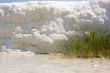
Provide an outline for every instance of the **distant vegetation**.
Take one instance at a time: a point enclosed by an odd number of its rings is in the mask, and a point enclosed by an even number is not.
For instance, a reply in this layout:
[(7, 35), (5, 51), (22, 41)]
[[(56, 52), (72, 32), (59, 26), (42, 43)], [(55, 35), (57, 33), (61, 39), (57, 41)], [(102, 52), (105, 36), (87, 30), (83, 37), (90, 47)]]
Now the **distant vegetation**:
[(68, 57), (74, 57), (87, 58), (91, 58), (95, 57), (99, 58), (103, 57), (110, 58), (110, 30), (108, 29), (104, 30), (106, 29), (100, 29), (96, 30), (88, 30), (81, 33), (81, 35), (71, 36), (67, 39), (69, 40), (65, 42), (64, 47), (63, 54)]

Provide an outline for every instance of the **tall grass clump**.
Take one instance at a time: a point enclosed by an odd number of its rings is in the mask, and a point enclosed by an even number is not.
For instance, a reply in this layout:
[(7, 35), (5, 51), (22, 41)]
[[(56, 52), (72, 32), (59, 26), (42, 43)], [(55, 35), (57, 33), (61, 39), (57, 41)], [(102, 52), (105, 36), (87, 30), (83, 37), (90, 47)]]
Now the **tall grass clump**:
[(105, 57), (110, 58), (110, 30), (106, 29), (108, 30), (98, 29), (100, 30), (90, 30), (82, 32), (81, 35), (71, 36), (68, 38), (68, 42), (67, 40), (64, 45), (64, 49), (63, 51), (64, 55), (68, 56), (69, 57), (76, 57), (87, 58), (98, 57), (96, 58)]

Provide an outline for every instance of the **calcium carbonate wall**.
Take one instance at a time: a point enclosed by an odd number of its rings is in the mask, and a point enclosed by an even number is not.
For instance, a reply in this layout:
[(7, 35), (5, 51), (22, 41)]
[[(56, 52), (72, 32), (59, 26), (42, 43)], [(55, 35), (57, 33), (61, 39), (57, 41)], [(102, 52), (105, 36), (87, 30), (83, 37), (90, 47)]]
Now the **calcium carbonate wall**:
[(56, 1), (50, 2), (32, 2), (14, 3), (0, 3), (0, 48), (1, 52), (5, 47), (6, 52), (9, 49), (19, 49), (23, 51), (27, 51), (28, 50), (32, 51), (36, 53), (43, 53), (56, 52), (60, 52), (62, 48), (61, 48), (63, 44), (63, 41), (68, 40), (68, 36), (73, 35), (80, 34), (80, 33), (83, 29), (90, 28), (109, 28), (110, 26), (110, 2), (105, 0), (106, 1), (95, 1), (97, 2), (81, 1), (63, 2), (54, 2)]

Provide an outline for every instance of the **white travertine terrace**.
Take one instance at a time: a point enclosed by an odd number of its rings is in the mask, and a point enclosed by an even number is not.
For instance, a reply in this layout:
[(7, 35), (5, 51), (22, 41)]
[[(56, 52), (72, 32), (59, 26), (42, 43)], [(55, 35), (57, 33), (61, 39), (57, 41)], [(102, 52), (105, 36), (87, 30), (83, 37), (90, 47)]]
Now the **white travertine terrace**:
[[(98, 1), (94, 2), (86, 1), (81, 1), (63, 2), (57, 2), (53, 1), (51, 2), (47, 1), (49, 2), (32, 2), (14, 3), (0, 3), (0, 46), (4, 45), (14, 49), (19, 49), (23, 51), (27, 51), (28, 50), (32, 51), (36, 53), (43, 53), (56, 52), (60, 52), (61, 50), (61, 46), (63, 45), (63, 41), (68, 40), (68, 36), (70, 35), (74, 35), (79, 34), (83, 30), (81, 29), (92, 28), (110, 28), (110, 2), (108, 1)], [(2, 51), (2, 46), (1, 49)]]

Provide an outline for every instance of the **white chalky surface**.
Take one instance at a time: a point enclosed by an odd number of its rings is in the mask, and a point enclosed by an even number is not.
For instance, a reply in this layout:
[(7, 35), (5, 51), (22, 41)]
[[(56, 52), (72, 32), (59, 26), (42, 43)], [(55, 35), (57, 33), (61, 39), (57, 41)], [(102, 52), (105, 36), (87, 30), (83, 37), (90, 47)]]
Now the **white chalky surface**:
[(110, 60), (106, 59), (75, 59), (77, 58), (71, 59), (65, 59), (55, 58), (51, 59), (49, 55), (41, 55), (25, 56), (18, 56), (0, 55), (0, 73), (110, 73)]
[(0, 51), (4, 49), (3, 46), (6, 46), (5, 52), (7, 48), (12, 49), (19, 49), (23, 51), (29, 51), (27, 50), (37, 53), (46, 53), (54, 51), (54, 52), (59, 51), (60, 51), (63, 43), (63, 41), (68, 40), (68, 36), (73, 35), (79, 35), (83, 29), (90, 28), (110, 28), (110, 2), (109, 0), (105, 0), (101, 1), (100, 0), (96, 1), (67, 1), (69, 2), (61, 1), (43, 1), (45, 2), (37, 1), (22, 2), (6, 3), (0, 3)]

